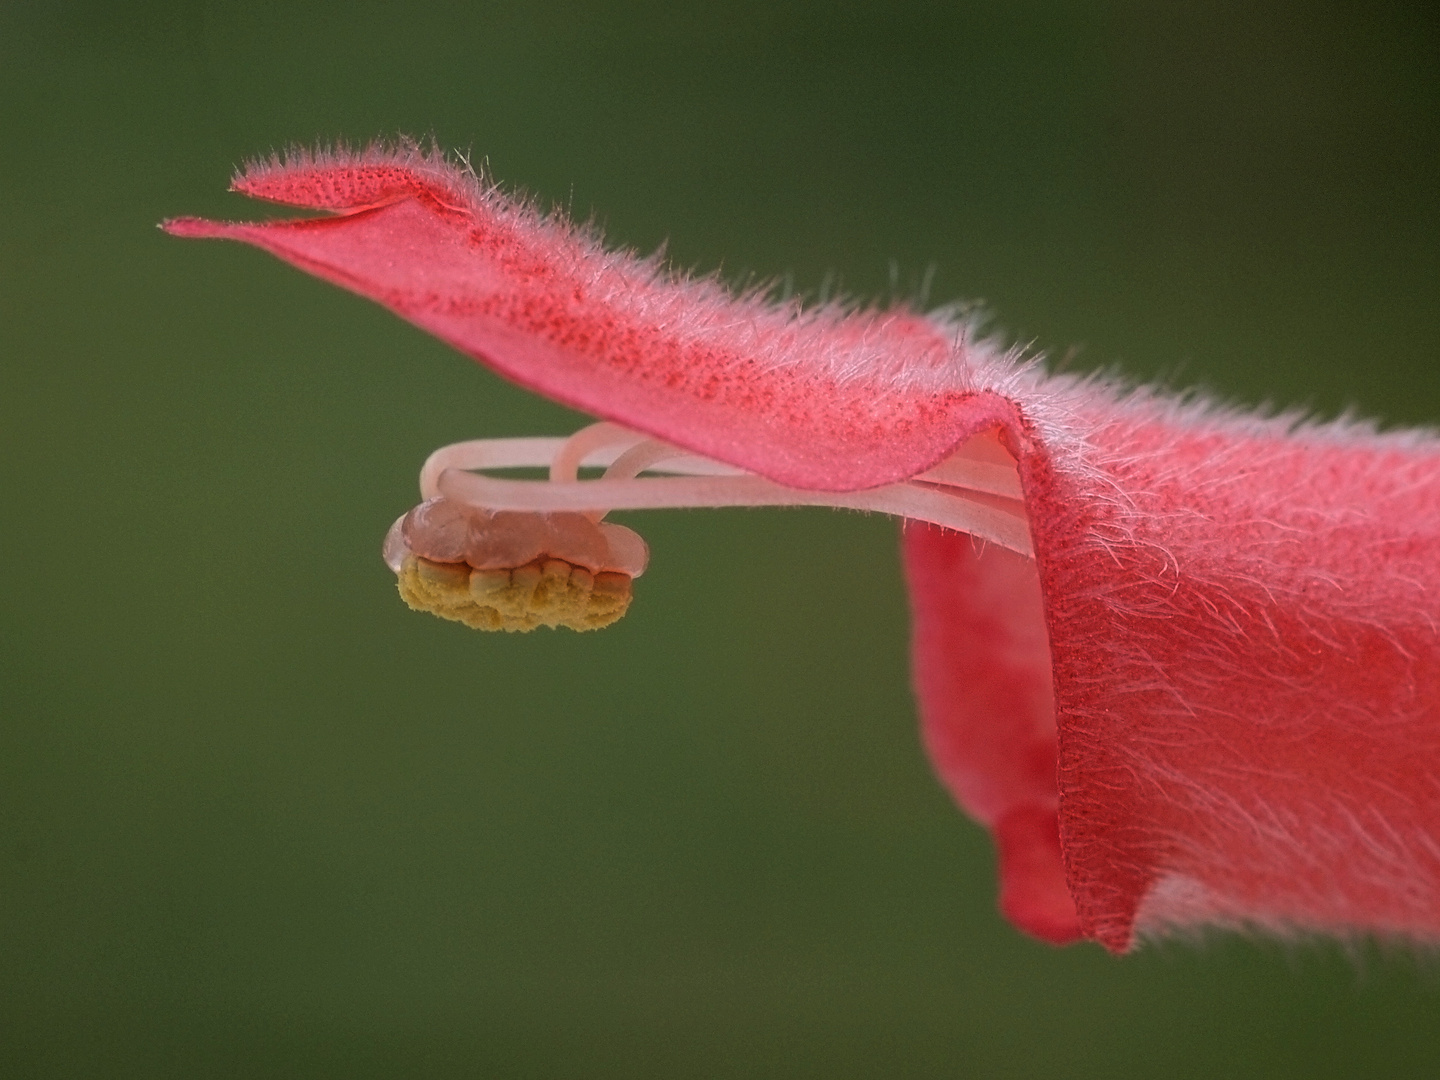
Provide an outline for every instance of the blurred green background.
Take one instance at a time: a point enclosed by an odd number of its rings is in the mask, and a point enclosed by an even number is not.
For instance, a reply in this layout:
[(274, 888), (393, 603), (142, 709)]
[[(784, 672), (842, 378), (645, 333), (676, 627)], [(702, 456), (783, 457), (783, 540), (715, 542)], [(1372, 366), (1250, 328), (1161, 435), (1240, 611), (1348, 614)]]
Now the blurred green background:
[(1434, 1076), (1440, 1064), (1440, 977), (1433, 962), (1383, 950), (1216, 940), (1151, 947), (1118, 961), (1090, 945), (1055, 951), (1016, 934), (994, 913), (992, 851), (933, 780), (915, 736), (893, 522), (809, 511), (629, 515), (655, 553), (630, 616), (602, 635), (485, 636), (405, 611), (378, 556), (384, 529), (414, 501), (414, 474), (430, 448), (467, 436), (566, 433), (583, 420), (517, 390), (375, 307), (238, 246), (176, 242), (153, 228), (164, 215), (257, 213), (225, 189), (233, 164), (286, 143), (411, 132), (474, 151), (504, 181), (603, 222), (612, 241), (648, 250), (667, 240), (678, 264), (872, 295), (910, 294), (933, 265), (932, 300), (981, 299), (1005, 333), (1080, 368), (1107, 365), (1228, 396), (1423, 423), (1440, 420), (1440, 22), (1433, 4), (758, 3), (338, 4), (11, 2), (0, 12), (0, 465), (10, 583), (0, 614), (0, 1075), (18, 1077)]

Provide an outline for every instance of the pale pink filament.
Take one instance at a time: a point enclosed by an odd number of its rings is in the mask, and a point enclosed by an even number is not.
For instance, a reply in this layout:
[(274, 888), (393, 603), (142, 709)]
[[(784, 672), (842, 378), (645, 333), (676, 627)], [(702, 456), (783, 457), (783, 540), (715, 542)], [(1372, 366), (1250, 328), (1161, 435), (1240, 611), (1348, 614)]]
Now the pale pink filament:
[[(944, 462), (908, 481), (856, 492), (838, 493), (794, 489), (686, 452), (606, 422), (584, 428), (567, 439), (539, 438), (476, 440), (447, 446), (432, 454), (421, 471), (421, 495), (428, 501), (399, 522), (387, 542), (387, 562), (404, 556), (397, 544), (425, 534), (429, 551), (482, 568), (519, 565), (543, 553), (595, 569), (617, 569), (635, 576), (644, 569), (645, 548), (638, 535), (602, 520), (610, 510), (753, 506), (826, 506), (878, 512), (938, 524), (1030, 557), (1031, 547), (1019, 482), (1012, 462), (997, 442), (987, 437), (975, 438)], [(470, 471), (549, 467), (549, 480), (507, 479)], [(583, 466), (607, 468), (600, 479), (578, 480)], [(412, 524), (403, 538), (396, 532), (406, 520)], [(434, 523), (419, 523), (415, 516), (434, 516)], [(641, 477), (648, 471), (670, 475)]]

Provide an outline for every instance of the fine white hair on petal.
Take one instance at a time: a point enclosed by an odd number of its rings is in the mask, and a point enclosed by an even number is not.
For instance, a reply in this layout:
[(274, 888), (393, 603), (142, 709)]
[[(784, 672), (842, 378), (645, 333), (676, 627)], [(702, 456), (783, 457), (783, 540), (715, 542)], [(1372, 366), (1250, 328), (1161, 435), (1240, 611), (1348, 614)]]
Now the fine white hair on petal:
[[(402, 138), (373, 142), (359, 150), (342, 146), (296, 147), (248, 162), (235, 178), (238, 185), (252, 185), (288, 175), (366, 167), (396, 167), (420, 175), (456, 206), (544, 238), (549, 256), (562, 259), (567, 271), (595, 291), (597, 300), (631, 312), (641, 321), (683, 341), (722, 341), (766, 370), (807, 370), (838, 385), (862, 381), (885, 393), (986, 391), (1026, 403), (1027, 416), (1056, 454), (1055, 467), (1095, 475), (1102, 463), (1088, 459), (1087, 447), (1097, 413), (1119, 411), (1131, 419), (1151, 419), (1178, 433), (1203, 429), (1260, 439), (1297, 439), (1332, 444), (1363, 443), (1379, 449), (1434, 450), (1437, 435), (1427, 429), (1380, 433), (1374, 424), (1348, 415), (1322, 423), (1295, 409), (1269, 412), (1226, 405), (1198, 392), (1176, 393), (1127, 381), (1111, 371), (1085, 375), (1049, 373), (1041, 355), (987, 334), (983, 320), (964, 305), (947, 305), (922, 314), (903, 308), (882, 310), (831, 299), (809, 305), (764, 283), (733, 291), (715, 273), (692, 277), (671, 268), (660, 250), (648, 256), (607, 246), (595, 223), (577, 224), (560, 211), (544, 211), (533, 197), (505, 191), (461, 154), (455, 161), (435, 145)], [(929, 331), (912, 337), (877, 331), (889, 320), (912, 320)]]

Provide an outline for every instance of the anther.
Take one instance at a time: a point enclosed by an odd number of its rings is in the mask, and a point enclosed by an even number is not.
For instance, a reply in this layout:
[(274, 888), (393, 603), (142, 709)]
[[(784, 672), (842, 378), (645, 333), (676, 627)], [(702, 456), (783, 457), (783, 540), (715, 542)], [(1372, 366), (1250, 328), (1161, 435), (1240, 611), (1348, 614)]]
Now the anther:
[[(1031, 552), (1021, 488), (1012, 458), (992, 435), (980, 434), (939, 465), (909, 480), (863, 491), (840, 493), (794, 489), (692, 454), (610, 423), (598, 423), (563, 439), (533, 438), (471, 441), (441, 448), (427, 460), (421, 474), (422, 503), (396, 522), (385, 539), (385, 561), (398, 576), (400, 592), (410, 606), (483, 629), (529, 630), (541, 625), (593, 629), (617, 620), (630, 605), (632, 579), (645, 571), (649, 549), (635, 532), (603, 520), (609, 510), (696, 506), (819, 505), (885, 513), (948, 527), (1028, 556)], [(471, 470), (549, 467), (548, 480), (501, 479)], [(580, 481), (581, 467), (605, 467), (601, 479)], [(641, 478), (642, 473), (657, 471), (671, 476)]]
[(514, 568), (547, 556), (560, 558), (593, 571), (619, 571), (634, 577), (644, 572), (649, 552), (640, 537), (622, 526), (594, 521), (582, 513), (564, 512), (492, 511), (436, 496), (410, 511), (399, 523), (404, 546), (411, 553), (437, 562), (464, 563), (476, 569)]
[(396, 522), (386, 539), (386, 561), (397, 574), (399, 591), (408, 605), (478, 629), (524, 631), (544, 626), (589, 630), (609, 625), (624, 614), (632, 597), (631, 581), (645, 570), (649, 552), (642, 538), (629, 529), (572, 512), (489, 511), (437, 497), (426, 500)]
[(512, 569), (473, 569), (465, 563), (438, 563), (412, 554), (404, 558), (397, 577), (400, 594), (409, 607), (482, 630), (527, 631), (542, 627), (566, 627), (580, 631), (599, 629), (623, 617), (632, 599), (631, 576), (613, 571), (594, 572), (558, 558), (539, 559)]

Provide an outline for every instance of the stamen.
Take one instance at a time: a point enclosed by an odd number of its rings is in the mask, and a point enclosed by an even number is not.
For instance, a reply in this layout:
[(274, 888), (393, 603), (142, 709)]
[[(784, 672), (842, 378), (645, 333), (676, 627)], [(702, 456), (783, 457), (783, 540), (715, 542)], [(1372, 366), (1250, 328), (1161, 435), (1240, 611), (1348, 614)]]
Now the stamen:
[(579, 430), (566, 441), (550, 464), (550, 481), (574, 481), (578, 479), (578, 468), (586, 458), (599, 452), (614, 451), (621, 454), (630, 447), (645, 440), (645, 437), (613, 423), (600, 422)]
[[(611, 510), (739, 506), (827, 506), (879, 512), (941, 525), (1029, 556), (1031, 549), (1020, 484), (1012, 459), (992, 436), (978, 436), (942, 463), (908, 481), (857, 492), (837, 493), (793, 489), (607, 423), (598, 423), (568, 437), (477, 440), (447, 446), (431, 455), (420, 473), (424, 502), (394, 524), (385, 541), (385, 562), (399, 575), (401, 594), (411, 606), (485, 629), (529, 629), (542, 625), (592, 629), (617, 620), (629, 605), (631, 580), (644, 572), (649, 549), (635, 532), (602, 520)], [(503, 479), (470, 470), (549, 467), (548, 480)], [(607, 468), (602, 478), (582, 481), (578, 472), (584, 466)], [(642, 477), (648, 471), (671, 475)]]
[[(874, 511), (933, 523), (1000, 544), (1028, 557), (1031, 553), (1023, 503), (1009, 495), (986, 491), (986, 487), (1013, 491), (1013, 486), (982, 477), (976, 488), (964, 489), (953, 483), (919, 479), (858, 492), (834, 493), (789, 488), (752, 475), (726, 476), (696, 475), (568, 482), (540, 482), (504, 479), (451, 469), (442, 474), (437, 484), (444, 497), (477, 508), (538, 512), (562, 510), (582, 513), (634, 509), (759, 506), (824, 506)], [(666, 472), (687, 472), (684, 461), (673, 461), (665, 465)]]
[(405, 559), (398, 573), (399, 594), (412, 609), (424, 611), (482, 630), (529, 631), (541, 626), (566, 627), (580, 631), (598, 629), (617, 621), (627, 610), (632, 596), (630, 576), (614, 572), (595, 573), (560, 559), (540, 559), (513, 569), (476, 570), (465, 564), (438, 563), (412, 555)]
[[(606, 469), (603, 479), (608, 481), (638, 477), (641, 473), (665, 461), (685, 456), (685, 452), (667, 444), (654, 440), (647, 440), (631, 447), (622, 454)], [(736, 475), (741, 475), (737, 469)]]
[[(580, 466), (608, 467), (633, 446), (653, 441), (644, 436), (607, 422), (590, 425), (569, 437), (532, 437), (471, 440), (448, 445), (433, 452), (422, 466), (419, 483), (422, 497), (428, 499), (438, 494), (438, 476), (447, 468), (469, 469), (549, 468), (551, 480), (577, 480)], [(745, 475), (734, 467), (672, 449), (670, 456), (684, 455), (685, 468), (666, 471), (682, 471), (687, 475)]]

